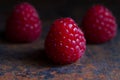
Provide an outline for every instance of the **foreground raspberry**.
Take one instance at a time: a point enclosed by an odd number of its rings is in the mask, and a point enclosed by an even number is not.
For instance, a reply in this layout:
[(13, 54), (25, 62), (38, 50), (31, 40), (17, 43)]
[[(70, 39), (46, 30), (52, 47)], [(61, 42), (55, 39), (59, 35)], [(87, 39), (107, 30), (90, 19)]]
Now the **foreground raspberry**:
[(48, 34), (45, 42), (45, 46), (46, 52), (49, 58), (53, 60), (52, 61), (58, 64), (65, 64), (72, 63), (76, 61), (84, 54), (86, 47), (86, 43), (83, 32), (82, 32), (73, 20), (74, 19), (68, 18), (60, 18), (62, 19), (57, 19), (52, 25), (50, 30)]
[(117, 26), (115, 18), (112, 14), (108, 9), (101, 5), (96, 5), (94, 6), (88, 10), (84, 18), (83, 17), (82, 25), (83, 26), (81, 26), (86, 38), (87, 42), (90, 43), (102, 43), (107, 41), (113, 38), (114, 37), (115, 37), (117, 30)]
[(38, 39), (41, 33), (41, 20), (40, 20), (38, 15), (34, 7), (28, 3), (25, 2), (17, 5), (16, 5), (13, 11), (6, 24), (6, 35), (7, 39), (11, 40), (9, 41), (18, 42), (31, 42), (37, 39), (37, 37)]

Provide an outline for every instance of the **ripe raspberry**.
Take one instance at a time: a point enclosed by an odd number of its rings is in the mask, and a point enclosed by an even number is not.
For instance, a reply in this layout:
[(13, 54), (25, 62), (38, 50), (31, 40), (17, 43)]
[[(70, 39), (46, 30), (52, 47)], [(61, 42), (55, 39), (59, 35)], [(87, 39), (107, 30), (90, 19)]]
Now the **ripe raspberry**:
[(7, 39), (8, 39), (13, 42), (31, 42), (37, 39), (37, 37), (38, 39), (41, 33), (41, 21), (39, 17), (37, 12), (33, 6), (28, 3), (25, 2), (17, 5), (16, 5), (13, 11), (6, 24), (6, 35)]
[(51, 27), (51, 28), (48, 34), (45, 42), (45, 46), (46, 52), (49, 58), (54, 62), (58, 64), (65, 64), (72, 63), (76, 61), (84, 54), (86, 47), (86, 40), (85, 40), (83, 32), (82, 32), (74, 21), (73, 19), (69, 18), (63, 18), (55, 20)]
[(114, 37), (115, 37), (117, 30), (117, 26), (115, 18), (109, 10), (105, 7), (101, 5), (96, 5), (94, 6), (88, 10), (82, 21), (82, 23), (81, 27), (85, 35), (85, 37), (88, 43), (102, 43), (112, 39)]

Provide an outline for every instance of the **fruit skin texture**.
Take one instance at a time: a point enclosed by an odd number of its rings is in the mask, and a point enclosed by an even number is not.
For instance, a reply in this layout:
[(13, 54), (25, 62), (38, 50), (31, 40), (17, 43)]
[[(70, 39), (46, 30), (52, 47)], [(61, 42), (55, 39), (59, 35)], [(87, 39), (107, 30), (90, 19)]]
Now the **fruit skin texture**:
[(67, 64), (72, 63), (76, 61), (84, 54), (86, 47), (86, 40), (85, 40), (83, 32), (82, 32), (72, 18), (66, 17), (68, 18), (61, 18), (54, 21), (46, 38), (45, 43), (45, 48), (47, 55), (54, 63), (59, 64)]
[(84, 33), (85, 37), (87, 41), (87, 43), (102, 43), (107, 42), (107, 41), (112, 39), (112, 38), (116, 36), (117, 30), (117, 24), (115, 18), (112, 14), (107, 8), (102, 5), (94, 5), (93, 7), (89, 9), (83, 18), (81, 27)]
[(30, 4), (26, 2), (22, 2), (24, 3), (17, 4), (14, 8), (11, 15), (10, 16), (7, 21), (6, 26), (6, 38), (11, 41), (14, 42), (32, 42), (40, 37), (41, 32), (41, 28), (42, 24), (41, 26), (41, 21), (35, 8)]

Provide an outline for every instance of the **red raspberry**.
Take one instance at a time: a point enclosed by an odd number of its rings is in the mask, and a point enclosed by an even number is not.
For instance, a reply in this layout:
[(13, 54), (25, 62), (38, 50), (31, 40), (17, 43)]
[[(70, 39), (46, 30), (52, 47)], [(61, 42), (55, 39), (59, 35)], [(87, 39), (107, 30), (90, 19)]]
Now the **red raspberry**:
[(33, 6), (28, 3), (25, 2), (17, 5), (16, 5), (13, 11), (6, 24), (6, 35), (7, 39), (8, 39), (13, 42), (31, 42), (37, 39), (37, 37), (38, 39), (41, 33), (41, 20), (40, 20), (37, 12)]
[(69, 18), (63, 18), (55, 20), (51, 27), (51, 28), (47, 36), (45, 43), (45, 49), (48, 56), (52, 61), (58, 64), (65, 64), (72, 63), (76, 61), (84, 54), (86, 47), (86, 40), (85, 40), (83, 32), (82, 32), (74, 21), (73, 19)]
[(112, 38), (116, 36), (117, 28), (117, 26), (115, 18), (109, 10), (105, 7), (101, 5), (96, 5), (94, 6), (88, 10), (86, 14), (83, 19), (81, 27), (85, 35), (85, 37), (88, 43), (102, 43), (112, 39)]

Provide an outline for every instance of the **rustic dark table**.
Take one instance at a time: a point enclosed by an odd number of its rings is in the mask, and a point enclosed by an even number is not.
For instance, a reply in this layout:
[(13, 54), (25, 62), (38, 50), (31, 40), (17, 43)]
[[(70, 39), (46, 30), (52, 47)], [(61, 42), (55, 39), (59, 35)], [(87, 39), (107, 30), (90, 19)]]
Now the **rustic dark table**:
[[(77, 0), (72, 0), (74, 1), (66, 0), (59, 0), (61, 1), (54, 0), (50, 1), (36, 0), (29, 0), (27, 1), (35, 6), (38, 11), (43, 22), (43, 31), (42, 35), (40, 39), (32, 43), (28, 43), (20, 44), (11, 43), (5, 40), (4, 37), (5, 22), (11, 11), (13, 6), (17, 3), (21, 2), (20, 1), (10, 0), (0, 0), (0, 80), (120, 80), (120, 34), (119, 22), (120, 18), (120, 1), (118, 0), (83, 0), (85, 1)], [(89, 44), (87, 44), (87, 49), (85, 54), (81, 59), (76, 62), (72, 64), (62, 66), (58, 65), (55, 65), (46, 58), (44, 48), (44, 42), (46, 35), (47, 34), (51, 24), (56, 18), (65, 17), (71, 17), (79, 24), (80, 24), (82, 17), (87, 9), (91, 6), (97, 3), (102, 4), (109, 8), (112, 11), (116, 17), (118, 25), (118, 32), (116, 37), (110, 41), (103, 44), (98, 44), (100, 45), (94, 44), (95, 45)], [(25, 0), (22, 1), (26, 1), (28, 0)]]

